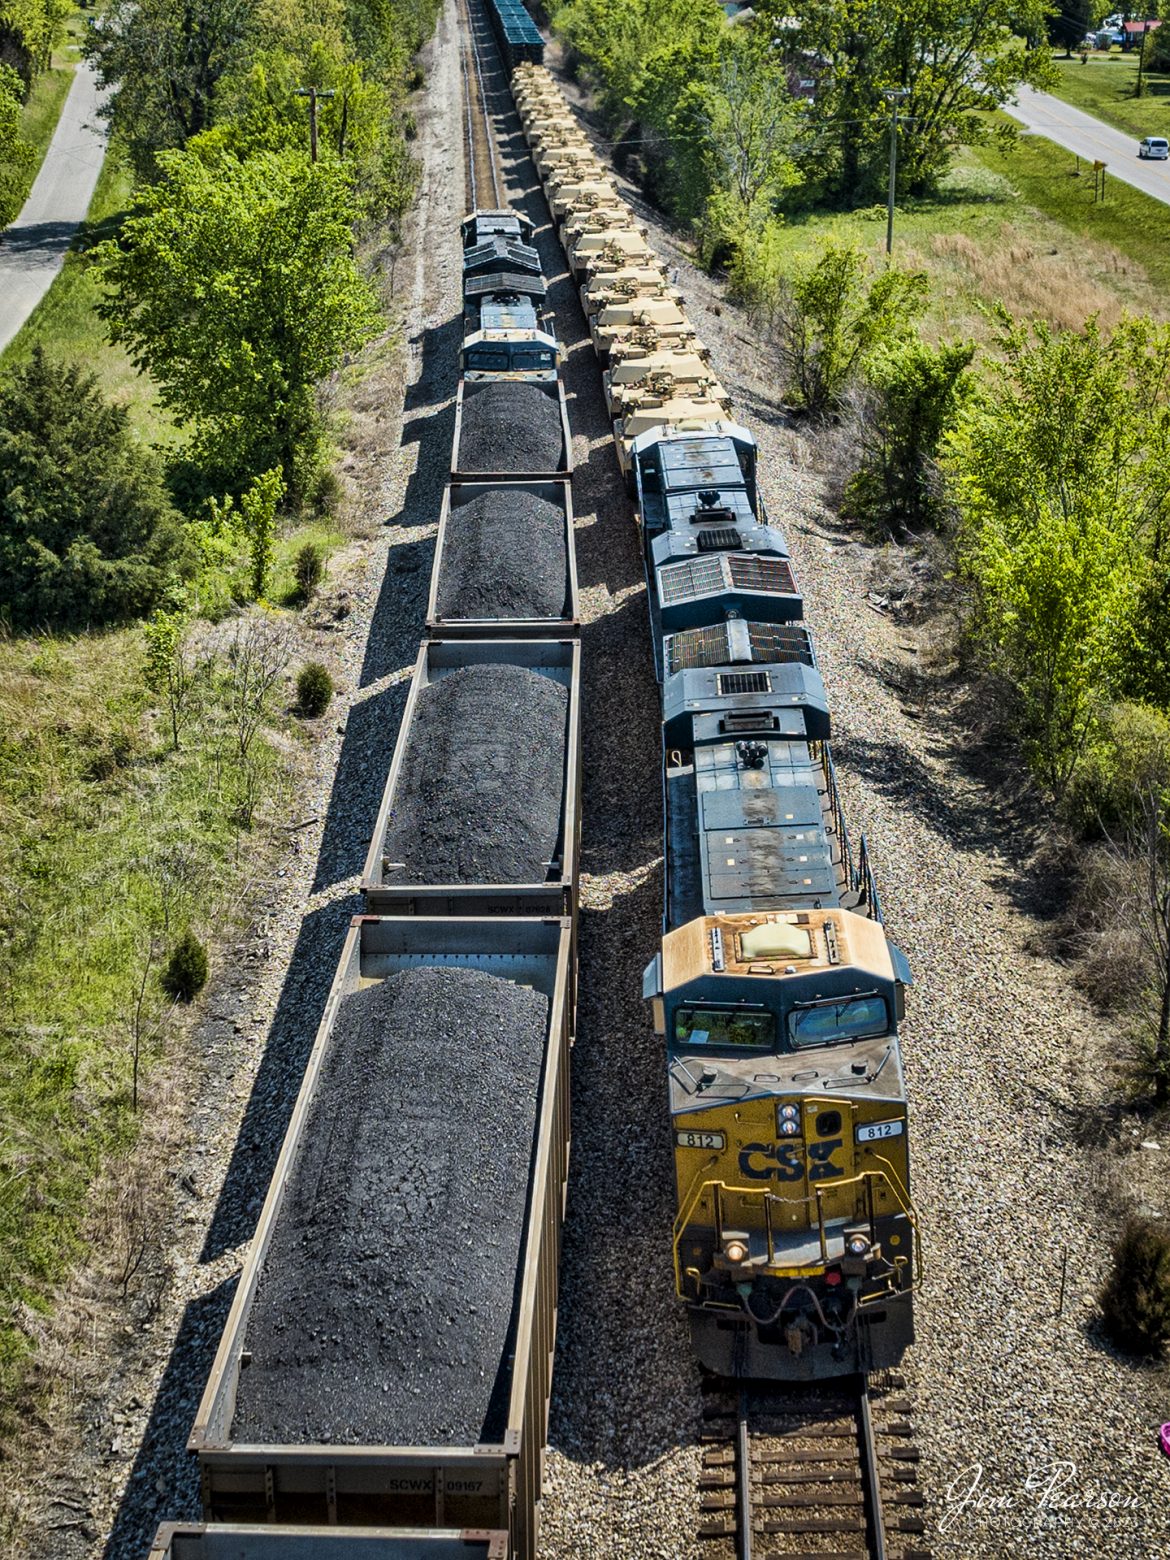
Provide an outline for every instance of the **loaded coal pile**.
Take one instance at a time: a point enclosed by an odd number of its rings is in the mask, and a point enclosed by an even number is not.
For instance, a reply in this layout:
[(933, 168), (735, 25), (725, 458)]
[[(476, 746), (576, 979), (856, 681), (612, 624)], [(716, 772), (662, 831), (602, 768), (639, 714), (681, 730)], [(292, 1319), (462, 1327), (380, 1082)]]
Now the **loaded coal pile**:
[(526, 668), (497, 664), (460, 668), (421, 689), (410, 727), (409, 743), (399, 774), (391, 817), (383, 843), (386, 884), (511, 884), (544, 882), (560, 835), (569, 692), (563, 684)]
[(252, 1361), (241, 1371), (233, 1430), (235, 1440), (264, 1443), (466, 1445), (499, 1439), (506, 1424), (514, 1285), (520, 1256), (548, 1009), (545, 996), (478, 970), (424, 967), (395, 974), (342, 1000), (248, 1322), (246, 1345)]
[(467, 472), (550, 473), (563, 468), (563, 434), (558, 401), (531, 384), (505, 381), (493, 381), (465, 389), (459, 447), (456, 453), (456, 469)]
[(437, 597), (438, 616), (448, 619), (529, 619), (561, 617), (566, 607), (566, 559), (564, 509), (532, 493), (515, 490), (492, 490), (449, 510), (446, 527)]

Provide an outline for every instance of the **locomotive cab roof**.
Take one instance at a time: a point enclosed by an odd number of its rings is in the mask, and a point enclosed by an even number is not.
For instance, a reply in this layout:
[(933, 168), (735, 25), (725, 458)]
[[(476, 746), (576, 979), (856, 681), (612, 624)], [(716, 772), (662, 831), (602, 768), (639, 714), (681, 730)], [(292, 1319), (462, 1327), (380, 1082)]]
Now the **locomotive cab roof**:
[(469, 249), (496, 236), (517, 241), (525, 245), (530, 244), (534, 230), (531, 220), (510, 209), (487, 209), (474, 211), (460, 224), (464, 248)]
[[(814, 909), (735, 916), (700, 916), (665, 936), (662, 949), (644, 970), (643, 997), (652, 1004), (656, 1030), (665, 1034), (672, 1057), (672, 1102), (676, 1108), (701, 1098), (775, 1091), (779, 1085), (818, 1092), (841, 1090), (897, 1098), (903, 1094), (901, 1067), (893, 1037), (904, 1008), (903, 991), (912, 981), (905, 955), (887, 940), (882, 923), (843, 909)], [(796, 1068), (790, 1079), (762, 1069), (787, 1066)]]

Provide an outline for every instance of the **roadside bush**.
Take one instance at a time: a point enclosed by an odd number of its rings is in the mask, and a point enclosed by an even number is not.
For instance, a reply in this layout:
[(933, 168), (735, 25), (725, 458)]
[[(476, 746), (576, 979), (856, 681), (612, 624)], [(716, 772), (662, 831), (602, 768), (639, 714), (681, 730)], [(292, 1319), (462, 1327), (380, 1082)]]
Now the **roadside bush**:
[(332, 677), (326, 668), (319, 662), (308, 662), (297, 676), (297, 702), (299, 711), (307, 717), (317, 717), (324, 713), (332, 699), (334, 688)]
[(209, 970), (208, 956), (205, 947), (189, 928), (179, 939), (172, 950), (162, 977), (163, 989), (172, 997), (187, 1002), (191, 1001), (206, 984)]
[(781, 286), (775, 313), (777, 344), (787, 396), (811, 415), (823, 415), (838, 409), (849, 386), (861, 375), (875, 353), (905, 340), (911, 333), (914, 319), (924, 311), (929, 283), (924, 272), (907, 272), (890, 265), (871, 278), (869, 262), (857, 246), (827, 243), (801, 260)]
[(841, 508), (844, 516), (893, 532), (941, 527), (947, 511), (936, 457), (941, 443), (974, 385), (970, 367), (976, 349), (973, 342), (945, 343), (933, 348), (916, 338), (876, 353), (867, 370), (870, 415), (859, 425), (860, 465), (846, 486)]
[(1107, 1334), (1120, 1348), (1135, 1354), (1161, 1356), (1170, 1337), (1170, 1226), (1134, 1215), (1128, 1219), (1115, 1246), (1112, 1270), (1098, 1297)]
[(298, 550), (294, 565), (294, 572), (297, 590), (302, 601), (306, 602), (312, 599), (324, 576), (324, 559), (321, 547), (316, 543), (311, 541), (306, 543)]
[(1069, 821), (1083, 837), (1122, 833), (1134, 822), (1135, 801), (1151, 788), (1170, 788), (1170, 717), (1149, 705), (1122, 702), (1108, 707), (1098, 718), (1096, 729), (1066, 794), (1065, 809)]
[(127, 620), (148, 613), (165, 594), (177, 574), (190, 572), (192, 554), (179, 518), (167, 498), (157, 461), (133, 437), (126, 409), (106, 403), (95, 379), (76, 366), (50, 363), (38, 345), (30, 361), (0, 383), (0, 608), (16, 626), (82, 627)]

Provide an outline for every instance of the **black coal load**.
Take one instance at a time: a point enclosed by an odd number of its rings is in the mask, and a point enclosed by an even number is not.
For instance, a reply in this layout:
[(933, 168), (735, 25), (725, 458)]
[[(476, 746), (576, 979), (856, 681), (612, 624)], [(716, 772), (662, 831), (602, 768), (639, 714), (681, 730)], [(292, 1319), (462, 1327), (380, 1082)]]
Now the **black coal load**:
[(558, 401), (531, 384), (495, 380), (465, 389), (459, 447), (456, 453), (457, 469), (462, 471), (520, 474), (550, 473), (563, 469), (563, 433)]
[(521, 1248), (548, 1008), (545, 996), (480, 970), (422, 967), (399, 973), (343, 999), (253, 1303), (245, 1340), (252, 1361), (241, 1371), (233, 1430), (237, 1442), (464, 1445), (497, 1440), (505, 1427), (514, 1289)]
[(446, 524), (437, 598), (437, 614), (444, 619), (534, 619), (562, 617), (566, 604), (566, 550), (564, 509), (535, 494), (515, 489), (493, 489), (450, 509)]
[(523, 667), (499, 664), (459, 668), (420, 690), (410, 728), (409, 742), (398, 776), (394, 807), (383, 843), (384, 881), (388, 884), (516, 884), (545, 882), (560, 834), (567, 729), (568, 689), (561, 683)]

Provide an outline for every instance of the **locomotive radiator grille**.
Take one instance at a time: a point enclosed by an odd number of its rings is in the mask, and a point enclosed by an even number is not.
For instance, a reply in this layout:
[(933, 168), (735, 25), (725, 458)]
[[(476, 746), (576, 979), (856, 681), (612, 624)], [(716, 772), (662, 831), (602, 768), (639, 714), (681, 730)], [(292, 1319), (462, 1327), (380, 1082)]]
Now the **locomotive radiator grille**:
[(742, 694), (769, 693), (771, 689), (771, 680), (768, 672), (750, 672), (746, 673), (725, 673), (718, 676), (718, 691), (721, 696)]
[(726, 624), (683, 630), (667, 637), (666, 644), (668, 669), (671, 674), (688, 669), (718, 667), (748, 660), (759, 663), (800, 663), (811, 667), (815, 664), (810, 638), (806, 630), (797, 626), (760, 623), (737, 624), (740, 643), (745, 629), (750, 655), (744, 655), (734, 642), (732, 625)]
[[(664, 566), (658, 573), (660, 599), (664, 605), (671, 605), (691, 597), (733, 590), (764, 594), (796, 595), (796, 588), (791, 568), (787, 560), (727, 551), (727, 547), (739, 544), (742, 538), (734, 528), (700, 532), (697, 539), (700, 550), (717, 549), (716, 553)], [(737, 535), (738, 541), (733, 544), (722, 541), (704, 541), (704, 537), (719, 537)]]
[(809, 634), (805, 629), (796, 626), (761, 623), (749, 623), (748, 628), (753, 660), (764, 662), (797, 662), (810, 666), (815, 665)]
[(773, 592), (787, 594), (796, 594), (796, 587), (792, 571), (788, 560), (748, 555), (741, 555), (727, 559), (731, 581), (735, 588), (757, 592)]

